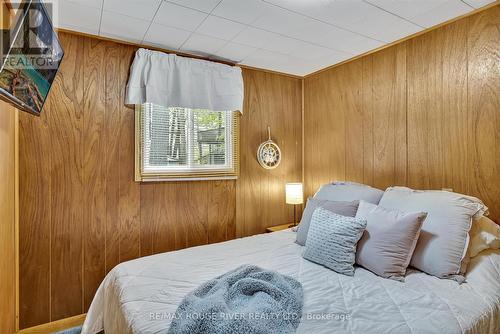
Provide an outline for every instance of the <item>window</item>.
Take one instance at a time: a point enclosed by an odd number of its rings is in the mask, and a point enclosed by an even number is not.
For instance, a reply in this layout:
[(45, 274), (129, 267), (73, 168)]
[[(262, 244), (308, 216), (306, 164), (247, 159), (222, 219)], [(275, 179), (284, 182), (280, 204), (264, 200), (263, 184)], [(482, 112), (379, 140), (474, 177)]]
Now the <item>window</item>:
[(237, 178), (239, 165), (239, 113), (230, 111), (215, 111), (181, 108), (168, 108), (150, 103), (136, 105), (136, 181), (152, 181), (190, 179), (218, 179)]

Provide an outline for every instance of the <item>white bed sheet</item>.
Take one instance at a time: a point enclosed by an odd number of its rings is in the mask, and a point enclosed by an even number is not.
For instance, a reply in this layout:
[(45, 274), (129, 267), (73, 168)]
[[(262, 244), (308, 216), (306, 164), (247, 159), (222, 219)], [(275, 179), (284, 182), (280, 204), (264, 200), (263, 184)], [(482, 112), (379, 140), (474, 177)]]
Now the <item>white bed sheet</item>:
[(108, 274), (98, 290), (87, 315), (82, 333), (96, 333), (104, 329), (106, 334), (145, 333), (166, 333), (178, 305), (186, 294), (204, 282), (243, 264), (253, 264), (294, 277), (302, 283), (304, 291), (304, 316), (297, 333), (441, 333), (500, 333), (500, 251), (487, 251), (472, 259), (466, 276), (467, 282), (460, 285), (452, 280), (442, 280), (417, 271), (410, 271), (404, 283), (378, 277), (366, 270), (357, 267), (354, 277), (342, 275), (303, 259), (301, 255), (303, 248), (294, 243), (295, 233), (290, 230), (282, 231), (146, 257), (120, 264)]

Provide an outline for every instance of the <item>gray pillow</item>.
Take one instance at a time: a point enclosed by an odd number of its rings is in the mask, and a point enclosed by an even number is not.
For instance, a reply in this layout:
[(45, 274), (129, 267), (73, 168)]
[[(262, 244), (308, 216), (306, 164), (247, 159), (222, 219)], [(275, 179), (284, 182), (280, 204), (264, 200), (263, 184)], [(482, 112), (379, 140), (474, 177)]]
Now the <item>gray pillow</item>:
[(487, 213), (487, 208), (479, 199), (461, 194), (446, 191), (432, 190), (421, 191), (403, 187), (393, 187), (387, 189), (380, 203), (382, 207), (407, 211), (423, 211), (428, 213), (427, 217), (422, 226), (421, 232), (410, 265), (431, 275), (441, 278), (450, 278), (460, 282), (464, 281), (464, 275), (468, 261), (467, 252), (472, 218), (478, 218)]
[(354, 266), (356, 250), (356, 246), (364, 231), (367, 223), (366, 220), (339, 215), (320, 207), (314, 211), (303, 257), (308, 260), (322, 265), (339, 273), (351, 276), (354, 275)]
[(382, 190), (358, 183), (352, 182), (341, 182), (337, 181), (333, 183), (324, 185), (323, 184), (313, 198), (334, 201), (346, 201), (363, 200), (374, 204), (378, 204), (384, 193)]
[(305, 245), (312, 216), (317, 207), (321, 207), (338, 214), (344, 216), (355, 217), (359, 202), (358, 201), (348, 202), (322, 200), (314, 198), (309, 198), (307, 201), (306, 207), (303, 213), (302, 218), (297, 230), (297, 234), (296, 243), (303, 246)]
[(383, 277), (403, 281), (418, 239), (422, 225), (427, 215), (425, 212), (404, 212), (396, 210), (390, 210), (361, 200), (356, 216), (358, 218), (367, 220), (367, 226), (363, 235), (358, 244), (356, 256), (356, 263), (371, 271), (377, 275)]

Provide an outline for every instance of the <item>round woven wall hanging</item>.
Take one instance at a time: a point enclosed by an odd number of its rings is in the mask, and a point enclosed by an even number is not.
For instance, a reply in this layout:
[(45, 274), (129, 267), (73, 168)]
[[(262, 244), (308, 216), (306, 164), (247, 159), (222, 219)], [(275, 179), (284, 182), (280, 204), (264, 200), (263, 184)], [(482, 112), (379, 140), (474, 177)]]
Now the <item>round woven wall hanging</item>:
[(260, 144), (260, 145), (257, 151), (257, 158), (259, 163), (263, 168), (268, 169), (274, 169), (280, 164), (281, 160), (281, 151), (279, 147), (275, 142), (271, 140), (270, 127), (268, 127), (268, 140)]

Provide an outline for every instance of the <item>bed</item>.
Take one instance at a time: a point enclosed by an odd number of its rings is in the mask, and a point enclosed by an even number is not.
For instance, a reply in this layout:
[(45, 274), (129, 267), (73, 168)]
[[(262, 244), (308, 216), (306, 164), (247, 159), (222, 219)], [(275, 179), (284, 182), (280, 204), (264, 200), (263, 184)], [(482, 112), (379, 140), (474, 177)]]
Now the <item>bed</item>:
[(303, 247), (295, 243), (295, 232), (286, 230), (214, 244), (154, 255), (120, 264), (108, 274), (96, 293), (83, 327), (83, 333), (97, 333), (104, 329), (106, 333), (166, 333), (178, 305), (186, 294), (208, 280), (244, 264), (253, 264), (294, 277), (302, 283), (304, 291), (304, 302), (303, 317), (297, 333), (460, 333), (500, 333), (500, 251), (485, 251), (471, 260), (466, 278), (467, 282), (462, 284), (449, 280), (439, 279), (415, 270), (409, 270), (404, 283), (379, 277), (358, 266), (353, 277), (342, 275), (301, 258)]

